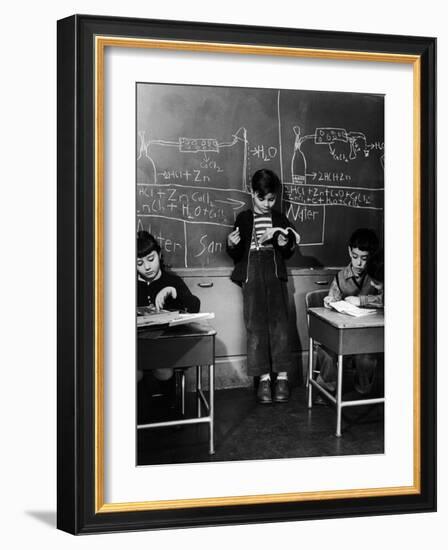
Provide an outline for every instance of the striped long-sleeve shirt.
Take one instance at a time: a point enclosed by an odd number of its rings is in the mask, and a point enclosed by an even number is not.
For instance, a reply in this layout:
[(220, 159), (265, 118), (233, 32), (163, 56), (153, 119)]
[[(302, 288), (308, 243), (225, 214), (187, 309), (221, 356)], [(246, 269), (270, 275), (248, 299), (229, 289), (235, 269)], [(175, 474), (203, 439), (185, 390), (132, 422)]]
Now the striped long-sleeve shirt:
[(272, 228), (272, 218), (271, 214), (263, 215), (265, 214), (260, 215), (254, 214), (254, 222), (252, 238), (250, 250), (262, 248), (264, 249), (268, 248), (272, 248), (272, 243), (268, 242), (260, 245), (260, 240), (267, 228)]

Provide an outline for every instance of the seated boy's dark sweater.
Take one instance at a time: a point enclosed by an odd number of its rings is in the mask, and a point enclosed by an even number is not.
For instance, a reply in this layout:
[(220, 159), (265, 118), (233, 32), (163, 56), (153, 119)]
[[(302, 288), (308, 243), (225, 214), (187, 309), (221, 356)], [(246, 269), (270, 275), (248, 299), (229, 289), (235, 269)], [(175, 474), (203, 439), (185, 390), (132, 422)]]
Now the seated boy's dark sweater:
[(177, 298), (168, 297), (164, 305), (164, 309), (186, 311), (190, 313), (195, 313), (199, 312), (200, 306), (200, 300), (192, 294), (183, 280), (179, 276), (162, 270), (162, 276), (158, 279), (149, 283), (139, 278), (137, 281), (137, 306), (146, 306), (151, 303), (154, 304), (156, 296), (163, 288), (170, 287), (175, 287), (177, 294)]

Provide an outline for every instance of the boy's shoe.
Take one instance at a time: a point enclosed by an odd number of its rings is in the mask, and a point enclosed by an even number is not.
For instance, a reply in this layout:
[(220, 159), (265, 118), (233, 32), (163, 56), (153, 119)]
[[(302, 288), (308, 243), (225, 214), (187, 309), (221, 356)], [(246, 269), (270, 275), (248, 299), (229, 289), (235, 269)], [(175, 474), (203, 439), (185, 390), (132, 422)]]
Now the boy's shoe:
[(263, 404), (273, 403), (272, 402), (272, 398), (270, 380), (262, 380), (264, 381), (260, 381), (258, 386), (257, 393), (257, 399), (258, 403)]
[(289, 384), (287, 379), (277, 379), (274, 390), (274, 401), (280, 403), (289, 401), (290, 393)]

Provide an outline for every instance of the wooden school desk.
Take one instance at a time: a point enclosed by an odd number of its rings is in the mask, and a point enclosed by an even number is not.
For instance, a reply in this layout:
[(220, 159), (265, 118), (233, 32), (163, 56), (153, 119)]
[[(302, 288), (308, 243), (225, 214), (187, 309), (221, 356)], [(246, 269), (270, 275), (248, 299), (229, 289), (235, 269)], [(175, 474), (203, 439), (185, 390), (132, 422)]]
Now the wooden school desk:
[[(136, 425), (138, 430), (179, 425), (183, 425), (205, 423), (209, 425), (209, 453), (214, 455), (214, 379), (215, 339), (216, 331), (206, 323), (192, 323), (183, 325), (158, 329), (138, 329), (138, 368), (142, 370), (151, 370), (162, 368), (184, 369), (192, 367), (196, 367), (197, 417), (191, 418)], [(202, 370), (204, 366), (208, 368), (209, 374), (209, 395), (207, 400), (202, 389)], [(206, 416), (202, 416), (202, 404), (207, 412)]]
[[(324, 307), (308, 308), (309, 318), (309, 358), (308, 381), (308, 407), (312, 408), (312, 388), (315, 387), (336, 405), (337, 418), (336, 425), (336, 436), (341, 437), (341, 416), (343, 407), (375, 404), (385, 402), (384, 398), (364, 399), (349, 401), (342, 401), (343, 356), (350, 355), (384, 352), (384, 310), (379, 310), (374, 314), (361, 317), (352, 317), (346, 314), (342, 314)], [(336, 397), (332, 395), (313, 378), (313, 344), (315, 340), (337, 355), (337, 374)]]

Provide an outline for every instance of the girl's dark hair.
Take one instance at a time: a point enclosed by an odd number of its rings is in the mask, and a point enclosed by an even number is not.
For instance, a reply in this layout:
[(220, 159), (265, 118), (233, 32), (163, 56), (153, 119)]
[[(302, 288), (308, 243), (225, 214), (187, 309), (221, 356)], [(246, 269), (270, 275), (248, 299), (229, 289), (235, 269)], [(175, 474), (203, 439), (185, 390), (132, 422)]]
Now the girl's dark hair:
[(379, 244), (378, 238), (376, 234), (373, 230), (366, 228), (360, 228), (355, 231), (350, 238), (349, 245), (350, 249), (357, 248), (362, 251), (366, 251), (372, 254), (378, 250)]
[(156, 240), (151, 234), (146, 231), (142, 230), (137, 233), (137, 258), (141, 258), (149, 254), (154, 251), (160, 254), (161, 250), (160, 246)]
[(280, 180), (276, 174), (272, 171), (267, 169), (260, 169), (253, 174), (251, 182), (252, 191), (260, 196), (260, 198), (264, 198), (266, 195), (271, 193), (276, 194), (279, 190), (281, 186)]

